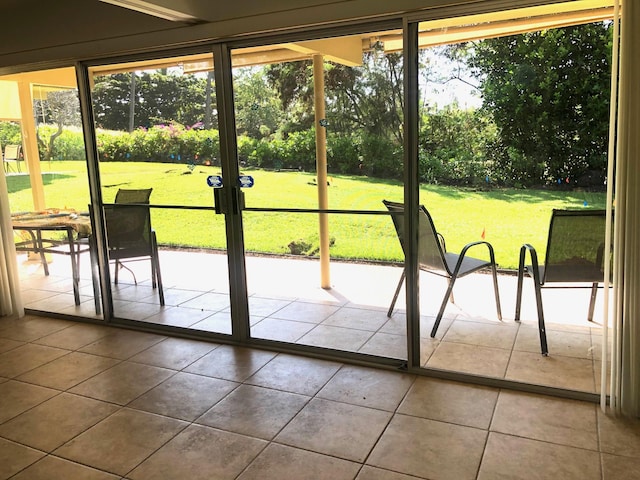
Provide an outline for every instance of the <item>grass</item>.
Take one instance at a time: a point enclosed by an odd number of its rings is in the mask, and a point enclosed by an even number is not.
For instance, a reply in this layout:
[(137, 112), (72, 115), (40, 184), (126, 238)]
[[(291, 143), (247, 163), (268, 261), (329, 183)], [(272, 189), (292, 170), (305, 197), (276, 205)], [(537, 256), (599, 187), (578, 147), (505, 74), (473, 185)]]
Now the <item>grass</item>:
[[(503, 189), (480, 191), (423, 184), (420, 193), (421, 202), (429, 209), (437, 228), (446, 238), (448, 251), (459, 251), (466, 243), (481, 240), (482, 234), (493, 245), (499, 267), (509, 269), (517, 268), (518, 250), (523, 243), (533, 244), (543, 258), (551, 210), (555, 208), (605, 208), (605, 194), (588, 192)], [(150, 163), (128, 163), (106, 162), (100, 165), (103, 199), (106, 203), (112, 202), (119, 188), (153, 188), (152, 205), (213, 206), (213, 192), (206, 184), (207, 175), (220, 174), (219, 168), (198, 166), (191, 170), (185, 165)], [(331, 214), (329, 218), (330, 235), (334, 242), (330, 254), (335, 258), (398, 261), (403, 257), (390, 217), (377, 215)], [(244, 212), (243, 219), (246, 251), (281, 253), (290, 253), (289, 245), (293, 243), (318, 244), (318, 224), (317, 213)], [(224, 216), (208, 211), (153, 208), (152, 223), (162, 245), (208, 248), (226, 248)], [(312, 173), (245, 170), (255, 178), (255, 187), (244, 189), (246, 207), (279, 208), (317, 208), (317, 187)], [(338, 175), (330, 177), (329, 208), (383, 211), (382, 199), (402, 201), (404, 188), (400, 182)], [(83, 162), (56, 161), (49, 164), (42, 163), (46, 204), (50, 207), (66, 207), (86, 211), (89, 200), (86, 169)], [(11, 211), (33, 210), (30, 187), (26, 176), (8, 176)], [(486, 249), (477, 249), (476, 254), (483, 256)]]

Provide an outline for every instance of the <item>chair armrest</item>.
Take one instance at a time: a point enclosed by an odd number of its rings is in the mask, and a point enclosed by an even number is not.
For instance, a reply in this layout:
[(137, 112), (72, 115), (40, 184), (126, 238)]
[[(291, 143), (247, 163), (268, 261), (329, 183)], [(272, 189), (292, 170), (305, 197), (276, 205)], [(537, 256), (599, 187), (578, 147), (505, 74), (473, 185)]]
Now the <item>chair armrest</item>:
[(468, 250), (474, 247), (484, 245), (486, 246), (489, 252), (490, 260), (491, 264), (495, 266), (496, 265), (495, 258), (494, 250), (492, 246), (489, 242), (485, 241), (477, 241), (466, 244), (463, 248), (460, 253), (454, 269), (453, 275), (457, 276), (465, 256)]
[(526, 254), (528, 251), (531, 258), (532, 274), (534, 281), (538, 285), (542, 285), (543, 283), (540, 278), (539, 267), (538, 259), (536, 250), (532, 245), (528, 244), (524, 244), (520, 249), (518, 274), (519, 278), (523, 277), (525, 270), (525, 260)]
[(486, 245), (489, 251), (490, 257), (492, 262), (495, 263), (494, 258), (494, 251), (492, 246), (489, 242), (485, 241), (475, 241), (477, 242), (472, 242), (465, 245), (462, 250), (460, 254), (461, 258), (465, 256), (468, 250), (473, 247), (481, 245)]

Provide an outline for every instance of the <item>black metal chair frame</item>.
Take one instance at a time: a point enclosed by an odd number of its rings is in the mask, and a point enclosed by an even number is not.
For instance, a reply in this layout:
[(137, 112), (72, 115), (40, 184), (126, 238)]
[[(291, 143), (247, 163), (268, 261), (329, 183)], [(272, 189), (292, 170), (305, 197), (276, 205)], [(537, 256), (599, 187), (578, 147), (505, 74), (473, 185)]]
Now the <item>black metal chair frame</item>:
[[(114, 205), (104, 205), (109, 259), (115, 262), (114, 284), (118, 284), (120, 269), (126, 268), (132, 275), (137, 286), (137, 280), (133, 271), (122, 262), (124, 261), (135, 261), (149, 258), (151, 263), (152, 288), (158, 289), (160, 304), (165, 305), (156, 234), (151, 226), (150, 219), (149, 199), (152, 189), (134, 190), (120, 189), (116, 195)], [(144, 223), (141, 228), (148, 229), (147, 233), (149, 242), (148, 250), (132, 253), (127, 251), (127, 247), (121, 247), (118, 243), (117, 235), (110, 220), (118, 218), (118, 214), (125, 215), (135, 213), (144, 216)], [(142, 193), (142, 200), (135, 197)]]
[[(427, 209), (421, 204), (419, 213), (425, 221), (420, 223), (420, 230), (427, 230), (421, 233), (420, 238), (423, 233), (432, 238), (436, 251), (426, 254), (424, 245), (419, 245), (419, 269), (448, 279), (448, 287), (435, 320), (431, 333), (431, 337), (435, 337), (447, 304), (450, 299), (453, 303), (453, 288), (457, 279), (485, 268), (490, 268), (492, 273), (498, 318), (502, 320), (497, 277), (497, 269), (493, 247), (489, 242), (483, 241), (472, 242), (465, 245), (459, 254), (447, 253), (444, 237), (438, 233)], [(404, 214), (404, 204), (383, 200), (384, 204), (391, 213), (401, 247), (405, 250), (403, 220), (400, 214)], [(485, 245), (488, 250), (490, 260), (488, 261), (467, 256), (467, 252), (472, 248)], [(403, 268), (402, 273), (387, 315), (391, 316), (406, 274)], [(435, 259), (435, 264), (423, 260), (428, 258)]]
[[(551, 218), (547, 242), (545, 264), (540, 266), (535, 248), (529, 244), (524, 244), (520, 249), (515, 317), (515, 321), (520, 321), (522, 296), (523, 280), (525, 273), (533, 278), (538, 318), (538, 327), (540, 339), (541, 353), (547, 357), (548, 348), (541, 292), (541, 288), (591, 288), (591, 293), (588, 314), (588, 321), (592, 322), (595, 307), (595, 303), (598, 287), (604, 281), (603, 260), (606, 214), (606, 210), (562, 210), (554, 209)], [(550, 263), (551, 256), (558, 243), (554, 236), (554, 225), (558, 218), (581, 218), (586, 216), (601, 218), (602, 234), (600, 243), (591, 245), (591, 253), (595, 258), (595, 264), (584, 258), (579, 257), (579, 249), (573, 249), (573, 254), (577, 255), (575, 267), (566, 264), (562, 265)], [(576, 243), (586, 243), (586, 232), (576, 230), (573, 234)], [(589, 283), (585, 286), (576, 285), (570, 286), (550, 286), (545, 284), (554, 283)], [(530, 253), (531, 265), (525, 265), (526, 253)]]

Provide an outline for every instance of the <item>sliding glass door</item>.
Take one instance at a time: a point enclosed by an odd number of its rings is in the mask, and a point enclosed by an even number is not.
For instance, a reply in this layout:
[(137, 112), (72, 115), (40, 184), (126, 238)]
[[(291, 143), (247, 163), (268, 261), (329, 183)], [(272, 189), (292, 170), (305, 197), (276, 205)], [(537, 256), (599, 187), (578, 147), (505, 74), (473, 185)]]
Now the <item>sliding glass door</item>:
[(212, 185), (222, 177), (218, 119), (213, 62), (211, 51), (199, 54), (155, 57), (115, 64), (90, 66), (89, 71), (99, 166), (99, 177), (102, 206), (98, 216), (104, 222), (113, 313), (116, 318), (207, 332), (231, 334), (231, 326), (225, 220), (215, 212)]
[(13, 236), (16, 246), (22, 300), (27, 311), (41, 312), (101, 319), (102, 313), (97, 273), (90, 258), (89, 239), (91, 235), (91, 225), (88, 208), (90, 202), (86, 158), (75, 68), (74, 67), (34, 71), (0, 77), (0, 144), (12, 218)]

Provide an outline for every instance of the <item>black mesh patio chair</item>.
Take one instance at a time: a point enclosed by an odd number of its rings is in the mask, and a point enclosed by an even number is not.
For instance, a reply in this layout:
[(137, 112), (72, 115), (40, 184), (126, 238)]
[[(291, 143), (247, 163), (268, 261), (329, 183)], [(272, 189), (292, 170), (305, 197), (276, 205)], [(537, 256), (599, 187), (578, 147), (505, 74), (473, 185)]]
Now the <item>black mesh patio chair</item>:
[[(603, 257), (605, 240), (606, 210), (560, 210), (554, 209), (551, 216), (544, 265), (539, 265), (537, 253), (533, 245), (525, 244), (520, 249), (515, 320), (520, 321), (523, 280), (525, 273), (533, 278), (536, 301), (541, 351), (544, 356), (548, 355), (548, 349), (541, 291), (542, 288), (591, 288), (591, 295), (588, 313), (588, 321), (592, 321), (598, 285), (604, 281), (604, 268)], [(526, 252), (530, 253), (531, 265), (525, 265)], [(590, 285), (558, 285), (559, 283), (586, 283)], [(548, 283), (557, 283), (549, 287)]]
[(158, 289), (160, 304), (164, 306), (164, 299), (156, 236), (155, 231), (151, 228), (149, 202), (152, 188), (136, 190), (121, 189), (117, 192), (114, 205), (105, 205), (104, 209), (109, 259), (115, 262), (115, 269), (114, 282), (118, 284), (120, 270), (124, 268), (130, 271), (137, 285), (137, 280), (133, 271), (123, 264), (124, 262), (149, 259), (151, 264), (152, 287)]
[[(447, 278), (448, 282), (448, 287), (431, 332), (431, 337), (435, 337), (449, 298), (453, 302), (453, 287), (457, 279), (485, 268), (490, 268), (492, 272), (498, 319), (502, 320), (497, 278), (497, 272), (494, 251), (490, 243), (485, 241), (479, 241), (466, 244), (459, 254), (447, 253), (444, 237), (437, 232), (431, 217), (426, 208), (420, 205), (418, 257), (420, 270)], [(384, 204), (390, 212), (395, 213), (392, 217), (400, 243), (404, 252), (404, 218), (402, 214), (404, 210), (404, 204), (383, 200)], [(473, 247), (484, 246), (488, 249), (489, 261), (467, 256), (467, 251)], [(400, 290), (405, 279), (405, 271), (403, 270), (387, 315), (391, 316)]]

